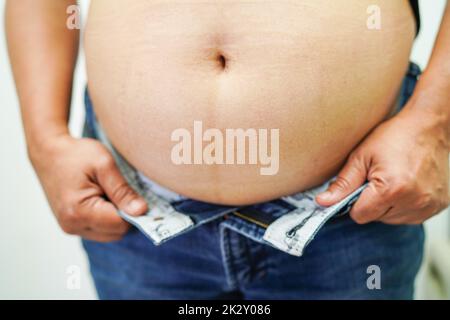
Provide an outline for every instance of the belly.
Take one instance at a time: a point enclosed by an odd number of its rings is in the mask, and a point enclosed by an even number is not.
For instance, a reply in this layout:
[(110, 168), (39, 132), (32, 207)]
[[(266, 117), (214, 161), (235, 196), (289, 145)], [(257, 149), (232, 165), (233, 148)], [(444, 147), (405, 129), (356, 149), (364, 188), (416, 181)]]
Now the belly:
[[(90, 92), (99, 121), (114, 145), (131, 164), (157, 183), (190, 198), (222, 204), (242, 205), (269, 200), (303, 190), (324, 182), (337, 172), (353, 148), (391, 111), (407, 66), (414, 35), (414, 20), (407, 1), (374, 0), (266, 1), (117, 1), (95, 0), (91, 5), (85, 37), (86, 60)], [(371, 24), (377, 13), (366, 9), (373, 4), (380, 6), (381, 29), (373, 29)]]

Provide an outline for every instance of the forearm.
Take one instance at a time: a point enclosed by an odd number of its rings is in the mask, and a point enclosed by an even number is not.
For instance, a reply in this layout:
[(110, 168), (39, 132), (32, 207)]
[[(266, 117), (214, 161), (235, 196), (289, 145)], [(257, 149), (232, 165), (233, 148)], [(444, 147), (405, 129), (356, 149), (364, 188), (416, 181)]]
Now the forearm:
[(67, 11), (67, 6), (76, 4), (76, 0), (7, 0), (5, 9), (6, 19), (6, 32), (10, 58), (20, 104), (28, 150), (31, 153), (51, 137), (69, 133), (67, 124), (70, 106), (73, 73), (78, 50), (79, 34), (78, 30), (71, 30), (66, 27)]
[(417, 110), (419, 114), (424, 115), (426, 119), (432, 119), (429, 121), (435, 121), (437, 126), (442, 126), (447, 144), (450, 144), (450, 5), (447, 1), (447, 3), (440, 29), (436, 40), (434, 49), (431, 57), (428, 66), (421, 77), (414, 94), (414, 99), (415, 103), (410, 104), (410, 108)]

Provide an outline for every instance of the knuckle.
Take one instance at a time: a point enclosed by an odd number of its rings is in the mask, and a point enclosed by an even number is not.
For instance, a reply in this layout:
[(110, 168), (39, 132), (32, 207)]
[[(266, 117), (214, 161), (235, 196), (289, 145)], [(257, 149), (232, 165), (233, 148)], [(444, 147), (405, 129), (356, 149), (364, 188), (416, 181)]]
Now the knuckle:
[(58, 213), (59, 219), (60, 224), (62, 228), (66, 233), (73, 234), (81, 222), (81, 216), (77, 210), (77, 207), (74, 205), (65, 205), (60, 209)]
[(381, 195), (387, 195), (387, 191), (389, 191), (390, 190), (389, 185), (391, 185), (389, 182), (384, 179), (380, 177), (374, 176), (376, 177), (370, 177), (370, 182), (368, 186), (368, 188), (371, 188), (374, 193), (374, 194)]
[(343, 190), (345, 190), (349, 189), (351, 185), (349, 181), (344, 177), (340, 176), (338, 176), (334, 182), (333, 184), (335, 188)]
[(422, 210), (427, 208), (428, 207), (433, 204), (434, 200), (432, 195), (429, 193), (422, 193), (417, 196), (414, 204), (414, 208), (418, 210)]
[(390, 183), (382, 178), (378, 177), (373, 177), (370, 181), (369, 185), (368, 186), (372, 192), (372, 194), (376, 196), (385, 198), (386, 199), (390, 197), (392, 192), (392, 188), (390, 188)]
[(60, 223), (60, 226), (64, 233), (71, 235), (73, 235), (77, 234), (77, 230), (74, 226), (65, 224), (64, 223)]
[(367, 223), (367, 218), (362, 213), (358, 212), (351, 212), (350, 215), (354, 222), (356, 222), (358, 224), (363, 224)]
[(118, 201), (124, 200), (125, 199), (129, 197), (133, 197), (135, 196), (134, 191), (130, 188), (126, 182), (123, 182), (119, 184), (114, 188), (112, 193), (113, 199), (118, 199)]
[(105, 168), (107, 169), (112, 168), (115, 164), (113, 157), (109, 154), (107, 153), (105, 153), (98, 157), (98, 164), (100, 168)]
[(62, 216), (59, 222), (61, 228), (65, 233), (73, 235), (74, 233), (75, 235), (78, 229), (76, 224), (72, 222), (72, 218), (67, 218), (67, 216)]

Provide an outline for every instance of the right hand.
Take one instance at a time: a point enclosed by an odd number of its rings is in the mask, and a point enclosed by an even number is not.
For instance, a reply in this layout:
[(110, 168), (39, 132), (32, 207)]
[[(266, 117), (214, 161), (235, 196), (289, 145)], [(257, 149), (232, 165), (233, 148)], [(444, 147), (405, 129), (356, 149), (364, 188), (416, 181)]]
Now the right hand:
[(147, 210), (147, 204), (127, 183), (119, 171), (111, 154), (100, 142), (92, 139), (76, 139), (64, 134), (50, 140), (36, 152), (30, 154), (31, 161), (38, 175), (52, 209), (61, 227), (66, 233), (77, 235), (90, 240), (105, 242), (120, 240), (131, 226), (118, 215), (117, 210), (119, 209), (131, 215), (136, 216), (144, 214)]

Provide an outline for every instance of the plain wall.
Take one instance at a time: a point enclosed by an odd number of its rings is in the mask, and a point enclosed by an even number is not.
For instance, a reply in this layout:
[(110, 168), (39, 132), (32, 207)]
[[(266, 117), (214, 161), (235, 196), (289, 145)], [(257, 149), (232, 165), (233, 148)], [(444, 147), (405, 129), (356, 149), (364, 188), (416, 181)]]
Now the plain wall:
[[(2, 155), (0, 159), (0, 240), (0, 298), (7, 299), (23, 298), (34, 299), (93, 299), (95, 295), (89, 273), (86, 258), (77, 237), (65, 235), (59, 228), (50, 210), (40, 186), (27, 158), (17, 99), (8, 61), (4, 36), (4, 18), (3, 13), (0, 17), (0, 87), (0, 144)], [(424, 67), (428, 60), (445, 1), (441, 0), (421, 1), (423, 25), (421, 33), (415, 44), (412, 59)], [(79, 135), (83, 117), (82, 94), (86, 79), (84, 69), (84, 60), (81, 56), (77, 67), (71, 124), (71, 130), (75, 135)], [(447, 232), (448, 222), (444, 214), (427, 223), (428, 236), (442, 235)], [(67, 285), (69, 273), (80, 268), (81, 285), (79, 289), (71, 289)], [(89, 1), (80, 1), (85, 13)], [(0, 7), (3, 8), (5, 0), (0, 0)]]

